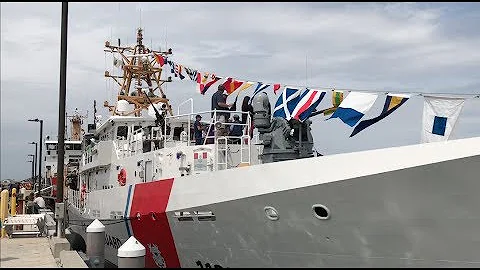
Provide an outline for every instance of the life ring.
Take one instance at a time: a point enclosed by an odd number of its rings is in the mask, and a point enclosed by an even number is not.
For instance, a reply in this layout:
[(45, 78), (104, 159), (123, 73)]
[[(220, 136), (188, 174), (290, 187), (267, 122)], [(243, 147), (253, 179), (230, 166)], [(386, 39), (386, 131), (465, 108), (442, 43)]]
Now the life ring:
[(126, 174), (127, 174), (125, 169), (123, 167), (118, 174), (118, 181), (121, 186), (124, 186), (126, 183)]

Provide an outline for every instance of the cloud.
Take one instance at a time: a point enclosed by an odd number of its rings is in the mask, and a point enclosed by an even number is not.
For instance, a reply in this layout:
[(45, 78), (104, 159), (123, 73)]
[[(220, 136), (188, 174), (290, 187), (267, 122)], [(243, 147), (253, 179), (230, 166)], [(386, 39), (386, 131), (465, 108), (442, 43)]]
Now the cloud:
[[(77, 108), (91, 116), (94, 98), (100, 113), (106, 114), (107, 110), (101, 106), (104, 100), (113, 100), (116, 90), (114, 82), (104, 79), (104, 70), (113, 71), (111, 57), (103, 52), (106, 39), (116, 44), (119, 37), (123, 45), (135, 43), (135, 29), (141, 25), (144, 29), (144, 42), (155, 49), (173, 48), (173, 60), (192, 68), (241, 79), (303, 86), (306, 82), (310, 86), (381, 90), (469, 93), (478, 93), (480, 84), (476, 71), (480, 67), (479, 38), (476, 27), (480, 21), (478, 5), (466, 3), (450, 4), (432, 3), (245, 3), (69, 3), (68, 39), (67, 110), (70, 114)], [(45, 134), (57, 135), (59, 74), (61, 3), (1, 3), (1, 178), (25, 178), (29, 176), (29, 164), (23, 161), (32, 150), (26, 141), (37, 140), (38, 125), (26, 122), (29, 117), (43, 117)], [(325, 154), (329, 154), (419, 143), (423, 102), (421, 97), (415, 97), (388, 118), (365, 130), (353, 138), (348, 137), (352, 130), (336, 120), (325, 121), (321, 116), (314, 118), (313, 129), (317, 150)], [(168, 85), (166, 92), (174, 108), (181, 102), (193, 97), (195, 110), (209, 110), (211, 90), (204, 96), (197, 94), (194, 82), (177, 81)], [(453, 136), (457, 138), (477, 136), (478, 99), (467, 101)], [(378, 100), (375, 108), (366, 117), (373, 116), (382, 108)], [(273, 103), (275, 98), (270, 92), (270, 97)]]

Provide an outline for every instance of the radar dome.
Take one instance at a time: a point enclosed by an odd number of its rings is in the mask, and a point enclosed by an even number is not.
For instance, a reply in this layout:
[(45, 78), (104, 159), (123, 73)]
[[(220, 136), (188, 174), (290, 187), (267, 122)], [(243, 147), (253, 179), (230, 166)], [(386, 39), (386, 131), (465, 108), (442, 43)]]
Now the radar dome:
[(122, 115), (130, 111), (129, 105), (128, 101), (124, 100), (119, 100), (118, 102), (117, 100), (116, 111), (121, 115)]

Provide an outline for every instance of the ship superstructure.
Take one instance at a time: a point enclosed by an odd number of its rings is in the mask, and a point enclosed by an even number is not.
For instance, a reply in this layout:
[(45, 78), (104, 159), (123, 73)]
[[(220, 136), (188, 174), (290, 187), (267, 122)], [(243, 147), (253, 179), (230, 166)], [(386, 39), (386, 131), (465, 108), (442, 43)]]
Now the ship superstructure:
[[(72, 115), (68, 115), (65, 117), (69, 120), (70, 126), (70, 132), (65, 131), (67, 140), (65, 141), (64, 167), (66, 180), (65, 183), (75, 185), (76, 183), (76, 175), (78, 172), (79, 164), (82, 156), (81, 145), (84, 132), (82, 127), (83, 121), (87, 116), (80, 114), (77, 109)], [(58, 151), (58, 140), (52, 140), (49, 135), (44, 142), (45, 146), (44, 163), (45, 168), (41, 190), (43, 194), (54, 199), (56, 198), (56, 185), (57, 173)]]

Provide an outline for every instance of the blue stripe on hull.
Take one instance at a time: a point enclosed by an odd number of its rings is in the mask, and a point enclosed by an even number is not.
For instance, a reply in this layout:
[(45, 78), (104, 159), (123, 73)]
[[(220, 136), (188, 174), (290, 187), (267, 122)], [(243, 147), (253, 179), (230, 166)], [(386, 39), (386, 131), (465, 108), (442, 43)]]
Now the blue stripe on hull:
[(128, 191), (127, 200), (125, 208), (124, 217), (126, 227), (128, 236), (129, 236), (130, 238), (131, 234), (129, 226), (129, 217), (127, 216), (130, 202), (130, 197), (131, 193), (132, 185), (129, 185)]

